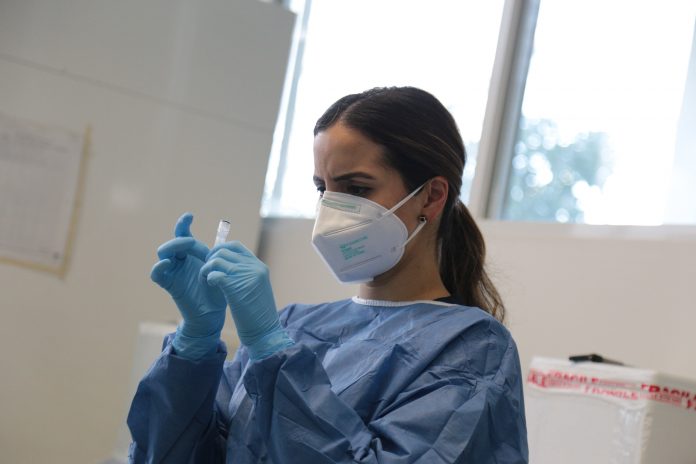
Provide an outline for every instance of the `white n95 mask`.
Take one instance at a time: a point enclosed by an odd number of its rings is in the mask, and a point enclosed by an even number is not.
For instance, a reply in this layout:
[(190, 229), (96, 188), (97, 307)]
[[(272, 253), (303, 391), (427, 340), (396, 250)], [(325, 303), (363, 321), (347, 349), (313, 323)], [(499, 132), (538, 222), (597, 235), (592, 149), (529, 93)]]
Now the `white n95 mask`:
[(347, 283), (367, 282), (395, 266), (402, 257), (406, 245), (422, 228), (427, 222), (424, 216), (419, 218), (420, 223), (409, 238), (406, 225), (393, 213), (421, 190), (422, 186), (415, 190), (389, 210), (379, 204), (364, 198), (342, 193), (326, 191), (320, 199), (317, 208), (317, 215), (312, 237), (312, 245), (340, 282)]

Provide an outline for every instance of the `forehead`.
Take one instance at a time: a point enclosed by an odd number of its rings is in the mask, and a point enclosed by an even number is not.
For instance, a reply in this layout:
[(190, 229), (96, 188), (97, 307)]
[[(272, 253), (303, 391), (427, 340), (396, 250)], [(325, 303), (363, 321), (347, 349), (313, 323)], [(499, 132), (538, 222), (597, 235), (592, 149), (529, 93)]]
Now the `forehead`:
[(348, 171), (367, 170), (372, 173), (389, 171), (384, 162), (382, 147), (372, 141), (356, 130), (347, 127), (339, 122), (316, 135), (314, 141), (314, 153), (315, 175), (320, 177), (335, 176)]

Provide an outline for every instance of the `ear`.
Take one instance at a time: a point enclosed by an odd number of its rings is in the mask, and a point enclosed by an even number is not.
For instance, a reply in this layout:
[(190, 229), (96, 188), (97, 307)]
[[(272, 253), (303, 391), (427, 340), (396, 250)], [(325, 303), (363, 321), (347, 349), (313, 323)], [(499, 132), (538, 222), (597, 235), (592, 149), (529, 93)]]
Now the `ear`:
[(424, 201), (421, 210), (421, 214), (427, 218), (428, 222), (432, 222), (440, 216), (443, 210), (448, 197), (449, 185), (446, 179), (442, 176), (436, 176), (428, 181), (424, 187), (422, 193)]

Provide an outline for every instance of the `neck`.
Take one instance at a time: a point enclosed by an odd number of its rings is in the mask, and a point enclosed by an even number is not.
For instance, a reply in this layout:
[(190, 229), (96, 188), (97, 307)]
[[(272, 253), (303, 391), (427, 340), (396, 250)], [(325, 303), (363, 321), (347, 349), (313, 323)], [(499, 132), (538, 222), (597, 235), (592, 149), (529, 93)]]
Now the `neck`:
[(359, 288), (358, 296), (367, 299), (393, 301), (432, 300), (450, 295), (440, 278), (438, 261), (433, 241), (427, 240), (432, 246), (419, 246), (418, 240), (414, 240), (414, 243), (409, 243), (400, 262), (393, 268), (385, 273), (376, 277), (373, 281), (361, 284)]

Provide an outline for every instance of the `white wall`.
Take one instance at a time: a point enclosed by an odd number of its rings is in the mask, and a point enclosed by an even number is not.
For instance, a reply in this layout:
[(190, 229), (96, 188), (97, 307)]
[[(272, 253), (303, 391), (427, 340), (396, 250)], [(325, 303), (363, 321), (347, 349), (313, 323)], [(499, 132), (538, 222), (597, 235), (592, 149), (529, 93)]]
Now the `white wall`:
[[(646, 228), (483, 222), (481, 227), (487, 242), (491, 276), (502, 293), (508, 309), (508, 325), (518, 345), (524, 374), (532, 357), (536, 355), (565, 358), (569, 355), (594, 352), (630, 364), (696, 379), (696, 240), (696, 227), (676, 227)], [(355, 295), (355, 287), (344, 287), (337, 283), (317, 256), (310, 243), (313, 221), (304, 219), (266, 219), (264, 223), (260, 252), (270, 268), (274, 289), (279, 306), (292, 302), (317, 302)]]
[(232, 219), (235, 235), (254, 248), (261, 230), (258, 212), (281, 92), (294, 16), (277, 5), (250, 0), (112, 0), (5, 0), (0, 3), (0, 111), (13, 117), (82, 132), (87, 124), (93, 128), (84, 191), (71, 262), (65, 278), (0, 263), (0, 463), (97, 463), (110, 456), (126, 414), (135, 341), (139, 321), (170, 321), (179, 316), (169, 297), (148, 279), (158, 245), (171, 237), (175, 219), (186, 209), (195, 212), (194, 233), (210, 244), (221, 216)]

